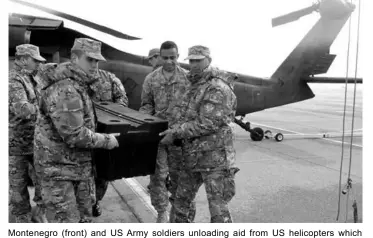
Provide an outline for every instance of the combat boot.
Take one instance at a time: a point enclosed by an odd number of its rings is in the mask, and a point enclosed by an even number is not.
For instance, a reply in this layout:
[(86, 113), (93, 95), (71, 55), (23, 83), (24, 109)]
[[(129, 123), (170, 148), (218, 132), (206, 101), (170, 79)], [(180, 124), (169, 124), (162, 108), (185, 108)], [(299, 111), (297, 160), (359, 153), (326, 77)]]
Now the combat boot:
[(79, 223), (92, 223), (92, 220), (88, 218), (81, 218), (79, 221)]
[(97, 201), (92, 207), (92, 215), (95, 217), (97, 217), (101, 215), (102, 213), (101, 207), (99, 206), (99, 202)]
[(158, 215), (156, 223), (168, 223), (169, 221), (169, 215), (167, 211), (163, 212), (158, 213)]

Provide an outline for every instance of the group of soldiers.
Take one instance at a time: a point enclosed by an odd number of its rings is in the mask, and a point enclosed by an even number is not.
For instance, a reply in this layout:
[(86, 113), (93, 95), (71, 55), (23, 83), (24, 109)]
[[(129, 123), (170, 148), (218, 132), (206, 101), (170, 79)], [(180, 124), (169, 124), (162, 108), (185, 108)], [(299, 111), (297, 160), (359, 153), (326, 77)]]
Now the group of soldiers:
[[(92, 158), (91, 153), (92, 149), (99, 148), (110, 150), (120, 145), (114, 135), (95, 132), (97, 119), (93, 102), (98, 101), (116, 102), (127, 108), (128, 102), (123, 85), (115, 75), (98, 68), (99, 61), (106, 61), (101, 52), (101, 42), (86, 38), (76, 38), (71, 51), (71, 61), (59, 64), (45, 63), (45, 59), (41, 57), (37, 46), (26, 44), (17, 46), (14, 65), (9, 74), (9, 175), (10, 215), (18, 222), (91, 222), (91, 216), (101, 216), (100, 204), (109, 182), (96, 177), (94, 160), (106, 158)], [(188, 56), (190, 71), (181, 68), (178, 63), (179, 54), (177, 45), (171, 41), (166, 41), (157, 49), (150, 50), (148, 59), (153, 68), (152, 72), (145, 78), (142, 89), (140, 112), (152, 115), (167, 120), (170, 128), (160, 134), (161, 140), (158, 149), (155, 172), (150, 177), (149, 190), (152, 204), (158, 212), (157, 222), (193, 222), (196, 214), (195, 197), (201, 185), (205, 186), (212, 222), (233, 222), (227, 205), (235, 194), (235, 175), (239, 169), (235, 166), (235, 151), (233, 147), (233, 136), (230, 124), (234, 119), (237, 102), (233, 89), (234, 76), (211, 66), (210, 49), (199, 45), (189, 48)], [(35, 212), (31, 213), (30, 196), (27, 188), (29, 177), (33, 178), (35, 188), (34, 201), (36, 205)], [(171, 211), (167, 210), (171, 202)]]

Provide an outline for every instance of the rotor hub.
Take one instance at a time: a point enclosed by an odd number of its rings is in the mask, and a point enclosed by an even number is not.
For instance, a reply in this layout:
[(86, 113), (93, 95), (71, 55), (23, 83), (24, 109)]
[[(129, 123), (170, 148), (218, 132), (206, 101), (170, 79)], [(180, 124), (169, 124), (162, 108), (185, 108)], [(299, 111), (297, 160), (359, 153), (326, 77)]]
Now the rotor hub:
[(319, 11), (322, 17), (326, 17), (330, 19), (337, 19), (345, 16), (351, 12), (355, 9), (355, 5), (354, 5), (350, 3), (345, 0), (323, 0), (322, 2), (321, 0), (319, 7)]

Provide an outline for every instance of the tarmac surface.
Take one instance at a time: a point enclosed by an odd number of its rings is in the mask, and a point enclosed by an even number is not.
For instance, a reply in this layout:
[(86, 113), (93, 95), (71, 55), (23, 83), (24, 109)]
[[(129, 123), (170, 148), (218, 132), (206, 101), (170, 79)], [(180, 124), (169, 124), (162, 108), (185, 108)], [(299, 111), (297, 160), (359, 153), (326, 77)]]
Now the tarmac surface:
[[(255, 142), (250, 139), (250, 134), (238, 126), (233, 125), (236, 137), (235, 142), (237, 165), (240, 169), (236, 176), (236, 194), (229, 205), (234, 222), (245, 223), (318, 223), (353, 222), (353, 200), (357, 202), (358, 222), (362, 222), (362, 164), (363, 160), (362, 130), (362, 85), (357, 85), (354, 119), (354, 135), (351, 146), (351, 137), (353, 101), (353, 85), (349, 85), (346, 110), (345, 127), (345, 137), (342, 139), (345, 85), (314, 84), (310, 85), (316, 96), (310, 100), (267, 110), (247, 115), (243, 120), (251, 122), (252, 127), (260, 127), (264, 130), (271, 130), (273, 135), (279, 132), (283, 133), (285, 139), (280, 142), (271, 139)], [(101, 203), (103, 214), (99, 217), (94, 219), (94, 222), (113, 223), (156, 222), (156, 213), (150, 202), (150, 198), (146, 188), (149, 182), (149, 176), (118, 180), (110, 183), (108, 191)], [(197, 212), (195, 222), (200, 223), (211, 222), (205, 190), (202, 185), (196, 198)], [(342, 189), (346, 186), (349, 170), (352, 181), (352, 187), (346, 195), (339, 193), (339, 184), (342, 150), (342, 144), (344, 149), (341, 184)], [(324, 133), (335, 135), (339, 133), (339, 137), (327, 138), (320, 137)], [(340, 196), (340, 210), (339, 221), (336, 220), (338, 209), (339, 194)]]

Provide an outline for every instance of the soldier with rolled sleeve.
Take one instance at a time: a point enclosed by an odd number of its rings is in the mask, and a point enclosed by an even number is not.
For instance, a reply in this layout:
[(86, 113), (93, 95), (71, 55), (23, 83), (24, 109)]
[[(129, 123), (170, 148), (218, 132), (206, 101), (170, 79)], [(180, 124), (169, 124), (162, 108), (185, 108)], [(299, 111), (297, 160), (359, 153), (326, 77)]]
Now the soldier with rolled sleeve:
[[(30, 174), (29, 171), (34, 175), (33, 160), (33, 142), (36, 119), (37, 119), (38, 107), (37, 93), (35, 92), (36, 82), (34, 78), (35, 73), (39, 67), (39, 64), (46, 60), (40, 55), (38, 46), (27, 44), (23, 44), (16, 47), (14, 66), (9, 73), (9, 176), (10, 202), (10, 212), (17, 223), (31, 222), (31, 220), (38, 222), (36, 217), (31, 217), (31, 208), (27, 186)], [(40, 213), (42, 221), (46, 219), (44, 212), (39, 210), (44, 210), (42, 203), (40, 185), (35, 177), (32, 175), (35, 186), (35, 193), (34, 200)]]
[[(62, 63), (47, 75), (49, 84), (42, 89), (38, 121), (35, 131), (35, 168), (41, 178), (42, 194), (44, 202), (51, 216), (50, 222), (90, 222), (92, 203), (92, 193), (90, 184), (93, 180), (91, 150), (97, 148), (112, 149), (119, 146), (116, 138), (111, 134), (95, 133), (96, 117), (89, 93), (89, 85), (96, 79), (94, 75), (97, 71), (97, 63), (106, 59), (101, 54), (101, 42), (86, 38), (76, 38), (71, 51), (71, 62)], [(80, 219), (75, 216), (76, 204), (79, 212)]]
[(184, 170), (180, 171), (174, 205), (175, 217), (171, 222), (191, 222), (189, 218), (189, 209), (201, 185), (205, 185), (211, 218), (211, 222), (230, 223), (232, 219), (228, 208), (228, 204), (235, 194), (235, 184), (234, 177), (238, 169), (235, 164), (235, 151), (233, 145), (233, 132), (229, 125), (234, 119), (237, 102), (233, 89), (233, 83), (234, 75), (230, 75), (210, 66), (211, 61), (210, 50), (206, 47), (198, 45), (190, 48), (188, 54), (189, 63), (191, 68), (187, 76), (191, 85), (179, 104), (172, 108), (171, 112), (173, 119), (169, 129), (160, 135), (165, 135), (160, 144), (171, 144), (177, 139), (182, 140), (182, 149), (184, 161)]

